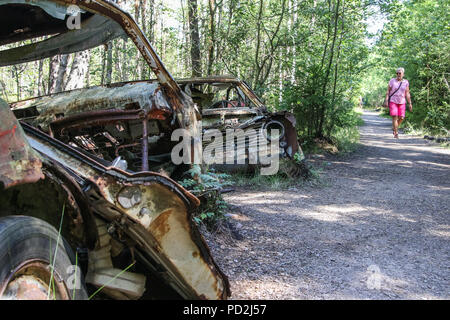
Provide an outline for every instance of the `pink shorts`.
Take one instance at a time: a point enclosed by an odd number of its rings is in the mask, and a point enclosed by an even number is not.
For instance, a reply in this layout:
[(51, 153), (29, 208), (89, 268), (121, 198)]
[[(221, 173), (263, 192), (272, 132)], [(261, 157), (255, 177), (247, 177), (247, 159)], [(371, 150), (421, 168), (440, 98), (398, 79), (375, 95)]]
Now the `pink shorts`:
[(390, 112), (390, 116), (394, 116), (405, 117), (405, 114), (406, 104), (399, 104), (392, 102), (390, 102), (389, 105)]

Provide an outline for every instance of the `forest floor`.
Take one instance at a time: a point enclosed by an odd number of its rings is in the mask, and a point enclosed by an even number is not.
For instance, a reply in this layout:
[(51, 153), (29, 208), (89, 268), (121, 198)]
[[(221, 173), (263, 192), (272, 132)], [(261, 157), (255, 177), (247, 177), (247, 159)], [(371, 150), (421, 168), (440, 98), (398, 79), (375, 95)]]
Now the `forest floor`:
[(364, 125), (360, 127), (361, 141), (356, 152), (342, 156), (315, 156), (309, 160), (314, 167), (324, 167), (320, 184), (299, 186), (280, 191), (239, 189), (224, 196), (231, 205), (231, 232), (221, 231), (206, 236), (215, 260), (229, 278), (232, 292), (232, 299), (450, 299), (450, 151), (420, 137), (400, 134), (400, 140), (393, 139), (390, 121), (366, 110), (363, 115)]

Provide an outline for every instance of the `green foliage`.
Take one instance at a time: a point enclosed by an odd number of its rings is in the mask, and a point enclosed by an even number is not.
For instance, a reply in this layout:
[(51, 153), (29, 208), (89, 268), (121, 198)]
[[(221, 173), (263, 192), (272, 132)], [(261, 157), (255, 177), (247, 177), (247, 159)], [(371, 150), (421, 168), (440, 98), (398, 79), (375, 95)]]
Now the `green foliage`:
[(227, 208), (227, 204), (224, 200), (220, 192), (225, 187), (233, 184), (230, 180), (231, 176), (224, 173), (216, 173), (214, 169), (209, 169), (207, 172), (203, 173), (199, 165), (195, 165), (185, 173), (189, 178), (183, 179), (180, 184), (201, 199), (201, 204), (194, 214), (193, 219), (198, 225), (202, 223), (209, 227), (214, 226), (218, 221), (223, 219)]
[(279, 173), (272, 175), (249, 174), (237, 173), (233, 174), (232, 178), (236, 186), (238, 186), (257, 190), (262, 187), (269, 190), (281, 190), (286, 189), (301, 181), (298, 179), (290, 179), (285, 176), (279, 172)]
[(341, 153), (351, 152), (355, 150), (359, 142), (359, 131), (358, 127), (354, 126), (339, 128), (333, 133), (333, 138), (336, 144), (336, 146)]
[(356, 1), (336, 1), (319, 2), (307, 11), (302, 12), (303, 20), (299, 23), (300, 31), (307, 42), (297, 47), (297, 54), (295, 76), (294, 81), (285, 81), (280, 92), (281, 99), (274, 101), (279, 109), (291, 110), (296, 115), (298, 133), (306, 149), (315, 138), (333, 141), (335, 137), (342, 136), (343, 128), (355, 128), (359, 118), (352, 109), (359, 104), (361, 93), (361, 85), (366, 64), (368, 50), (364, 43), (366, 25), (362, 21), (365, 14), (365, 8)]
[(450, 105), (446, 102), (444, 100), (442, 105), (432, 105), (428, 108), (426, 116), (424, 119), (423, 123), (425, 127), (429, 128), (431, 132), (435, 132), (439, 134), (448, 134), (448, 129), (450, 129)]
[[(450, 71), (450, 14), (450, 3), (445, 0), (411, 0), (407, 1), (394, 1), (386, 5), (385, 9), (388, 14), (389, 22), (385, 25), (380, 39), (374, 48), (370, 58), (375, 62), (372, 71), (372, 80), (366, 85), (364, 100), (371, 106), (380, 105), (384, 99), (389, 79), (395, 76), (396, 67), (405, 67), (405, 78), (409, 80), (411, 96), (413, 104), (413, 113), (407, 113), (403, 126), (412, 129), (418, 129), (435, 134), (447, 134), (450, 127), (450, 88), (448, 82), (448, 78)], [(384, 89), (384, 95), (380, 94)]]
[(230, 176), (224, 173), (216, 173), (214, 169), (211, 168), (204, 173), (199, 165), (193, 165), (192, 168), (185, 173), (189, 178), (185, 178), (179, 182), (181, 185), (189, 190), (194, 194), (199, 196), (210, 191), (219, 190), (223, 189), (223, 188), (232, 184), (229, 180)]
[(293, 160), (294, 158), (295, 163), (300, 164), (301, 164), (302, 161), (304, 161), (305, 157), (303, 153), (297, 152), (294, 155)]

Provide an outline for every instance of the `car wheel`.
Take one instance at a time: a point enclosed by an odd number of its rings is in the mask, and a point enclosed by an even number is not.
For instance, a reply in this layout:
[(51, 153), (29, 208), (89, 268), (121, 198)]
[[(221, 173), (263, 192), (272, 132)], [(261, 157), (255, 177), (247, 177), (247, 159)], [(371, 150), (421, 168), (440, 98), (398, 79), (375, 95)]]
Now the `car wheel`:
[(87, 293), (84, 283), (84, 279), (80, 270), (76, 265), (73, 252), (62, 236), (58, 236), (58, 231), (45, 221), (33, 217), (23, 216), (9, 216), (0, 219), (0, 299), (37, 300), (57, 299), (62, 300), (82, 300), (87, 299)]

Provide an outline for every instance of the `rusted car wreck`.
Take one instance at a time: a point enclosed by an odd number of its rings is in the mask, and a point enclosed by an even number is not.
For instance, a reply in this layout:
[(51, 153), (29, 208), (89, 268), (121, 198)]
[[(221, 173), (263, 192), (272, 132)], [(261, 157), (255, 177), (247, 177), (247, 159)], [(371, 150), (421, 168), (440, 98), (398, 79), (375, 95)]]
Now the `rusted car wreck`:
[[(108, 89), (90, 88), (25, 101), (10, 105), (0, 100), (0, 270), (0, 297), (7, 299), (86, 299), (101, 289), (101, 293), (116, 299), (139, 299), (158, 292), (163, 298), (165, 292), (187, 299), (226, 299), (230, 294), (229, 281), (214, 261), (204, 240), (191, 218), (191, 213), (199, 204), (199, 200), (172, 179), (155, 171), (158, 166), (164, 163), (171, 146), (170, 132), (178, 127), (194, 132), (199, 114), (190, 96), (185, 93), (167, 71), (150, 44), (132, 18), (110, 1), (42, 1), (0, 0), (0, 46), (51, 34), (49, 39), (0, 52), (0, 67), (93, 48), (114, 38), (124, 36), (132, 40), (156, 76), (158, 81), (112, 85)], [(81, 29), (68, 30), (67, 25), (67, 7), (74, 4), (81, 9)]]
[[(197, 104), (202, 115), (202, 130), (217, 129), (224, 133), (228, 129), (240, 129), (245, 130), (252, 129), (264, 135), (268, 144), (270, 140), (278, 141), (279, 146), (279, 157), (293, 160), (297, 153), (300, 160), (304, 158), (302, 150), (298, 142), (297, 133), (295, 128), (296, 122), (295, 116), (291, 113), (287, 111), (269, 112), (266, 106), (250, 87), (247, 83), (232, 76), (211, 76), (185, 79), (177, 79), (177, 82), (186, 94), (192, 97), (193, 101)], [(249, 143), (245, 144), (244, 160), (245, 164), (249, 164)], [(223, 169), (231, 169), (237, 165), (232, 165), (227, 168), (227, 166), (222, 166)], [(274, 129), (278, 130), (277, 136), (273, 136), (272, 131)]]
[[(146, 170), (161, 171), (176, 178), (180, 173), (180, 168), (171, 164), (170, 157), (173, 145), (170, 134), (173, 129), (174, 114), (169, 104), (164, 98), (163, 89), (158, 80), (142, 80), (74, 90), (12, 103), (12, 109), (17, 117), (50, 134), (55, 138), (80, 148), (103, 159), (121, 164), (134, 171)], [(295, 117), (287, 111), (269, 112), (264, 104), (245, 82), (230, 76), (216, 76), (203, 78), (177, 79), (177, 83), (185, 94), (192, 98), (202, 116), (202, 131), (217, 129), (225, 135), (226, 129), (252, 129), (270, 136), (272, 129), (277, 129), (279, 133), (276, 137), (267, 137), (267, 145), (272, 138), (279, 143), (279, 154), (281, 158), (293, 159), (297, 153), (301, 160), (303, 153), (298, 143), (295, 125)], [(244, 166), (239, 166), (236, 159), (235, 164), (220, 166), (226, 170), (247, 167), (250, 146), (247, 140), (242, 153)], [(142, 148), (142, 142), (137, 141), (145, 131), (145, 136), (149, 143), (146, 149)], [(148, 114), (148, 121), (144, 123), (140, 120), (143, 114)], [(237, 155), (238, 142), (232, 152)]]

